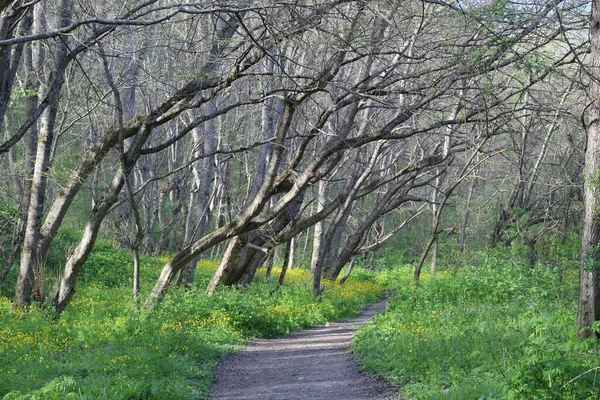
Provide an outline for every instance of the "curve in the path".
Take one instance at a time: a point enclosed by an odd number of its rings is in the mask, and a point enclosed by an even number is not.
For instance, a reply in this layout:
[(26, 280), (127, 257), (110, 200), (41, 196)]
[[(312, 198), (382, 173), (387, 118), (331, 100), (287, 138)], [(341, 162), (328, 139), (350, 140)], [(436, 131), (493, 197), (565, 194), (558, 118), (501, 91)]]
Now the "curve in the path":
[(224, 359), (217, 369), (214, 383), (211, 389), (209, 398), (215, 400), (237, 400), (258, 399), (281, 400), (374, 400), (382, 397), (375, 388), (375, 384), (367, 376), (360, 372), (348, 351), (348, 347), (355, 331), (377, 312), (386, 309), (387, 299), (367, 306), (357, 317), (323, 326), (302, 331), (277, 339), (253, 341), (242, 351)]

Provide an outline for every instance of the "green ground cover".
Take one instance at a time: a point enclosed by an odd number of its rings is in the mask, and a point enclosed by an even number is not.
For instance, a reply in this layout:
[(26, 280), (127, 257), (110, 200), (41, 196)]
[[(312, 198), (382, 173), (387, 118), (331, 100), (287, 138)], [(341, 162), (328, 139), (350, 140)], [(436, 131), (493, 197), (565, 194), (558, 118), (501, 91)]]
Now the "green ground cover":
[(408, 265), (387, 271), (379, 277), (398, 291), (386, 314), (376, 317), (374, 324), (366, 326), (358, 332), (352, 345), (356, 356), (363, 360), (365, 368), (376, 372), (403, 389), (401, 394), (406, 400), (419, 399), (506, 399), (523, 400), (534, 399), (579, 400), (600, 398), (599, 347), (595, 340), (586, 341), (575, 338), (574, 326), (577, 296), (577, 262), (565, 260), (562, 264), (539, 265), (531, 271), (513, 252), (504, 249), (478, 253), (466, 267), (456, 268), (457, 263), (433, 276), (425, 275), (417, 289), (411, 281), (413, 266)]
[[(382, 286), (373, 282), (374, 274), (360, 271), (343, 286), (329, 284), (321, 298), (316, 299), (311, 295), (308, 271), (297, 269), (288, 271), (286, 284), (278, 291), (274, 290), (276, 278), (267, 281), (262, 271), (257, 283), (242, 289), (228, 288), (211, 297), (205, 296), (203, 289), (217, 264), (203, 260), (198, 267), (198, 289), (189, 291), (172, 290), (164, 301), (152, 312), (136, 312), (130, 295), (129, 276), (131, 272), (130, 255), (102, 243), (88, 262), (75, 299), (58, 321), (54, 321), (48, 308), (31, 307), (28, 311), (13, 311), (9, 297), (0, 297), (0, 399), (196, 399), (205, 396), (211, 381), (211, 372), (219, 357), (238, 348), (246, 340), (253, 337), (270, 337), (355, 314), (364, 304), (381, 298)], [(144, 290), (148, 291), (164, 260), (145, 258), (143, 268)]]

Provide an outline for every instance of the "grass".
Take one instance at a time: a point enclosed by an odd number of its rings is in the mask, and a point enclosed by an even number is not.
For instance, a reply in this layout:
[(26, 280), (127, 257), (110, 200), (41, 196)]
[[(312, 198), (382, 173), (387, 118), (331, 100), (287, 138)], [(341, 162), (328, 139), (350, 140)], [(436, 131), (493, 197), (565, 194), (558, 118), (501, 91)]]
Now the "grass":
[[(195, 291), (172, 290), (160, 306), (149, 312), (135, 312), (130, 293), (130, 258), (126, 253), (102, 243), (88, 262), (74, 301), (57, 321), (53, 321), (50, 310), (33, 306), (27, 311), (13, 310), (8, 297), (0, 297), (0, 399), (197, 399), (206, 395), (212, 378), (212, 371), (219, 357), (238, 348), (249, 338), (278, 336), (298, 329), (353, 315), (365, 304), (381, 297), (382, 286), (374, 282), (373, 274), (360, 271), (343, 286), (329, 284), (322, 298), (315, 299), (311, 294), (308, 271), (296, 269), (288, 271), (286, 284), (279, 290), (274, 290), (276, 280), (267, 280), (261, 271), (256, 283), (245, 288), (224, 288), (212, 297), (205, 297), (203, 287), (217, 266), (216, 262), (200, 261), (197, 272), (198, 286)], [(145, 258), (143, 280), (147, 291), (164, 260)]]
[[(196, 291), (172, 290), (159, 307), (149, 312), (135, 312), (130, 290), (131, 258), (128, 253), (101, 242), (85, 267), (75, 300), (58, 321), (53, 321), (49, 309), (33, 307), (26, 312), (12, 309), (9, 298), (0, 296), (0, 399), (197, 399), (207, 395), (213, 368), (221, 355), (237, 350), (249, 338), (274, 336), (355, 314), (363, 304), (379, 299), (383, 288), (396, 288), (397, 294), (387, 311), (357, 333), (352, 348), (365, 367), (402, 388), (399, 397), (407, 400), (434, 399), (584, 400), (600, 398), (599, 347), (595, 340), (579, 340), (574, 335), (577, 289), (576, 251), (563, 251), (553, 245), (544, 250), (546, 257), (534, 270), (528, 268), (518, 247), (448, 256), (435, 276), (424, 274), (418, 289), (411, 283), (413, 265), (394, 265), (377, 275), (358, 268), (344, 286), (328, 284), (323, 296), (316, 300), (310, 293), (310, 273), (300, 269), (288, 270), (286, 286), (274, 291), (278, 269), (268, 281), (260, 271), (255, 284), (242, 288), (223, 288), (213, 297), (205, 297), (203, 289), (217, 266), (214, 261), (199, 262)], [(143, 259), (143, 292), (148, 292), (165, 260), (147, 257)], [(388, 257), (385, 265), (393, 265)]]
[(577, 295), (577, 271), (569, 268), (562, 270), (563, 279), (559, 281), (556, 266), (540, 265), (532, 271), (525, 267), (507, 250), (482, 252), (479, 256), (477, 264), (458, 269), (454, 268), (441, 271), (434, 276), (425, 275), (417, 289), (411, 282), (412, 266), (405, 266), (388, 271), (380, 277), (399, 292), (386, 313), (375, 318), (375, 323), (364, 327), (357, 334), (353, 343), (354, 354), (362, 360), (365, 368), (374, 371), (402, 388), (401, 397), (407, 399), (511, 399), (518, 400), (539, 399), (574, 400), (597, 399), (600, 394), (598, 343), (594, 340), (582, 340), (575, 338), (574, 326)]

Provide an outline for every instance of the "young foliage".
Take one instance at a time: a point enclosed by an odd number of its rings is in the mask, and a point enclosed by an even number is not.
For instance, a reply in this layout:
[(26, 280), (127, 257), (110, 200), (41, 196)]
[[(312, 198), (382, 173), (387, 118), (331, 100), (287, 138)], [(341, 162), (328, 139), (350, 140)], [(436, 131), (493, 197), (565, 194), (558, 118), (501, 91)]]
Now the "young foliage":
[(567, 262), (558, 260), (561, 265), (540, 266), (532, 271), (511, 252), (503, 249), (479, 253), (479, 263), (455, 270), (446, 270), (422, 280), (417, 289), (409, 283), (410, 267), (406, 266), (385, 272), (384, 277), (399, 292), (385, 314), (376, 317), (375, 322), (359, 331), (353, 343), (354, 350), (366, 369), (374, 370), (393, 383), (402, 386), (402, 395), (407, 399), (511, 399), (515, 400), (554, 399), (595, 399), (600, 391), (600, 384), (595, 380), (599, 348), (596, 342), (577, 339), (572, 326), (575, 312), (577, 274), (571, 266), (576, 265), (572, 258)]
[[(102, 243), (88, 261), (82, 287), (78, 291), (71, 306), (55, 322), (52, 311), (44, 308), (14, 309), (8, 298), (0, 297), (0, 396), (3, 400), (71, 399), (187, 399), (203, 397), (210, 386), (212, 371), (219, 357), (236, 349), (249, 338), (277, 336), (302, 328), (353, 315), (365, 304), (382, 297), (382, 286), (373, 282), (373, 273), (361, 272), (342, 286), (329, 284), (322, 298), (316, 299), (311, 294), (309, 272), (293, 268), (288, 272), (286, 284), (276, 291), (275, 281), (262, 278), (264, 271), (259, 271), (261, 277), (256, 284), (238, 288), (224, 288), (211, 297), (207, 297), (202, 289), (218, 265), (214, 261), (199, 261), (197, 271), (198, 289), (174, 290), (159, 307), (147, 312), (135, 312), (128, 282), (132, 262), (123, 251)], [(162, 265), (161, 260), (145, 257), (142, 266), (147, 283)]]

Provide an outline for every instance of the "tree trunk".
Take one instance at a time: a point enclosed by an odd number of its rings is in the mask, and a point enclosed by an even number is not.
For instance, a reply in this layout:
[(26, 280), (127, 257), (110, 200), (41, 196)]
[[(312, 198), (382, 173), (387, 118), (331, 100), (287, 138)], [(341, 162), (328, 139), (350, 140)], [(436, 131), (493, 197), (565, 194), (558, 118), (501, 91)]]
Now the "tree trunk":
[(463, 253), (465, 249), (466, 235), (470, 211), (470, 206), (476, 178), (472, 178), (467, 197), (460, 230), (459, 237), (459, 250)]
[[(11, 253), (6, 261), (0, 277), (0, 285), (4, 282), (9, 273), (12, 266), (21, 252), (26, 229), (31, 193), (31, 185), (35, 163), (38, 135), (38, 125), (34, 123), (26, 135), (24, 155), (24, 178), (18, 173), (16, 148), (12, 147), (9, 152), (9, 162), (13, 165), (11, 174), (14, 188), (19, 201), (19, 219)], [(39, 100), (38, 92), (40, 87), (40, 78), (39, 74), (43, 64), (43, 47), (39, 44), (31, 44), (25, 48), (23, 55), (26, 79), (26, 93), (24, 109), (26, 119), (33, 117)], [(32, 34), (40, 33), (45, 25), (43, 15), (46, 10), (41, 10), (43, 2), (32, 7), (33, 16), (26, 16), (23, 26), (33, 26)], [(8, 72), (3, 70), (0, 74)]]
[(268, 280), (271, 276), (272, 270), (274, 266), (274, 257), (275, 253), (274, 251), (270, 251), (265, 262), (265, 270), (266, 268), (265, 275)]
[[(203, 236), (208, 232), (210, 219), (209, 204), (210, 206), (213, 189), (215, 166), (215, 158), (214, 154), (217, 147), (217, 130), (214, 121), (210, 120), (205, 125), (204, 134), (200, 135), (199, 129), (195, 128), (192, 132), (194, 149), (193, 156), (197, 158), (201, 156), (203, 158), (192, 165), (192, 169), (194, 174), (195, 187), (190, 193), (191, 199), (196, 199), (195, 203), (190, 202), (190, 216), (196, 216), (196, 218), (187, 218), (191, 221), (194, 221), (193, 226), (188, 226), (189, 231), (184, 240), (185, 246)], [(185, 272), (185, 283), (186, 287), (190, 287), (194, 281), (198, 257), (195, 257), (188, 265)], [(216, 100), (214, 99), (206, 103), (207, 114), (214, 113), (217, 109)]]
[[(433, 188), (432, 199), (432, 229), (436, 229), (436, 224), (440, 222), (438, 220), (436, 217), (438, 214), (439, 203), (440, 193), (442, 189), (442, 185), (444, 181), (444, 171), (438, 166), (437, 173), (436, 182)], [(439, 239), (436, 234), (433, 241), (431, 252), (431, 262), (430, 269), (432, 274), (435, 274), (437, 271), (437, 264), (439, 244)]]
[(122, 170), (114, 176), (110, 186), (99, 201), (88, 220), (83, 234), (77, 247), (67, 261), (59, 285), (59, 287), (52, 302), (55, 309), (56, 314), (62, 313), (71, 300), (75, 292), (75, 284), (83, 265), (87, 259), (94, 245), (101, 224), (113, 205), (117, 200), (125, 180)]
[(599, 332), (593, 332), (589, 329), (596, 321), (600, 320), (600, 253), (598, 246), (600, 238), (600, 99), (600, 1), (594, 0), (592, 4), (591, 33), (591, 50), (590, 69), (591, 73), (590, 94), (591, 99), (587, 145), (585, 156), (584, 187), (584, 199), (585, 209), (582, 239), (582, 247), (579, 283), (579, 296), (576, 325), (576, 331), (577, 335), (584, 338), (593, 336), (600, 337)]
[(237, 258), (242, 247), (242, 241), (238, 235), (230, 240), (220, 264), (218, 269), (212, 277), (208, 285), (206, 290), (206, 294), (210, 296), (215, 292), (219, 284), (222, 279), (231, 258)]
[(283, 286), (285, 278), (286, 273), (293, 263), (293, 254), (294, 240), (293, 238), (287, 241), (285, 250), (284, 261), (280, 275), (278, 280), (277, 287)]
[[(239, 280), (240, 285), (249, 285), (255, 277), (256, 272), (268, 257), (269, 254), (259, 251), (253, 256), (250, 263), (248, 263), (241, 278)], [(274, 253), (274, 249), (272, 252)]]
[[(25, 46), (24, 43), (13, 46), (8, 46), (0, 47), (0, 77), (0, 132), (4, 125), (4, 121), (10, 102), (14, 82), (21, 59), (22, 53)], [(18, 12), (11, 10), (13, 12), (0, 13), (0, 39), (9, 39), (13, 38), (18, 34), (27, 35), (30, 31), (33, 20), (30, 13), (32, 8), (22, 7)]]
[[(324, 222), (320, 221), (314, 225), (313, 234), (312, 252), (311, 261), (311, 270), (314, 274), (315, 269), (317, 266), (319, 258), (320, 250), (323, 245), (323, 236)], [(317, 213), (323, 210), (323, 205), (327, 202), (328, 184), (325, 180), (321, 180), (318, 185), (317, 203), (316, 208), (317, 206)]]
[(534, 269), (536, 264), (536, 260), (535, 247), (537, 240), (535, 239), (529, 238), (525, 238), (524, 241), (527, 247), (528, 251), (528, 261), (530, 269)]
[(421, 270), (425, 260), (439, 233), (439, 226), (441, 214), (447, 201), (457, 187), (466, 177), (472, 163), (480, 152), (487, 140), (487, 139), (482, 140), (476, 149), (475, 148), (458, 176), (452, 184), (447, 189), (434, 217), (434, 222), (430, 238), (423, 250), (418, 263), (415, 269), (413, 278), (416, 285), (420, 278)]
[[(54, 91), (54, 97), (50, 99), (50, 104), (42, 114), (41, 127), (39, 134), (31, 188), (26, 227), (21, 255), (19, 274), (15, 291), (14, 306), (21, 306), (30, 304), (32, 293), (36, 301), (42, 303), (44, 299), (43, 276), (43, 263), (44, 259), (39, 256), (38, 252), (41, 222), (43, 216), (46, 193), (47, 172), (50, 166), (50, 160), (54, 137), (54, 131), (58, 109), (60, 91)], [(64, 82), (68, 52), (68, 44), (64, 41), (59, 43), (56, 58), (57, 69), (53, 71), (55, 82), (60, 88)], [(60, 26), (67, 26), (71, 19), (71, 5), (70, 0), (64, 0), (59, 4)]]
[(352, 272), (355, 265), (356, 258), (357, 256), (356, 255), (351, 258), (351, 259), (346, 272), (342, 278), (340, 280), (340, 285), (343, 285), (348, 278), (350, 277), (351, 273)]
[[(289, 250), (289, 255), (286, 247), (286, 256), (284, 257), (285, 263), (284, 262), (284, 267), (289, 270), (294, 268), (295, 260), (296, 248), (295, 250), (296, 244), (296, 238), (294, 237), (289, 240), (290, 249)], [(287, 247), (287, 242), (286, 245)]]

